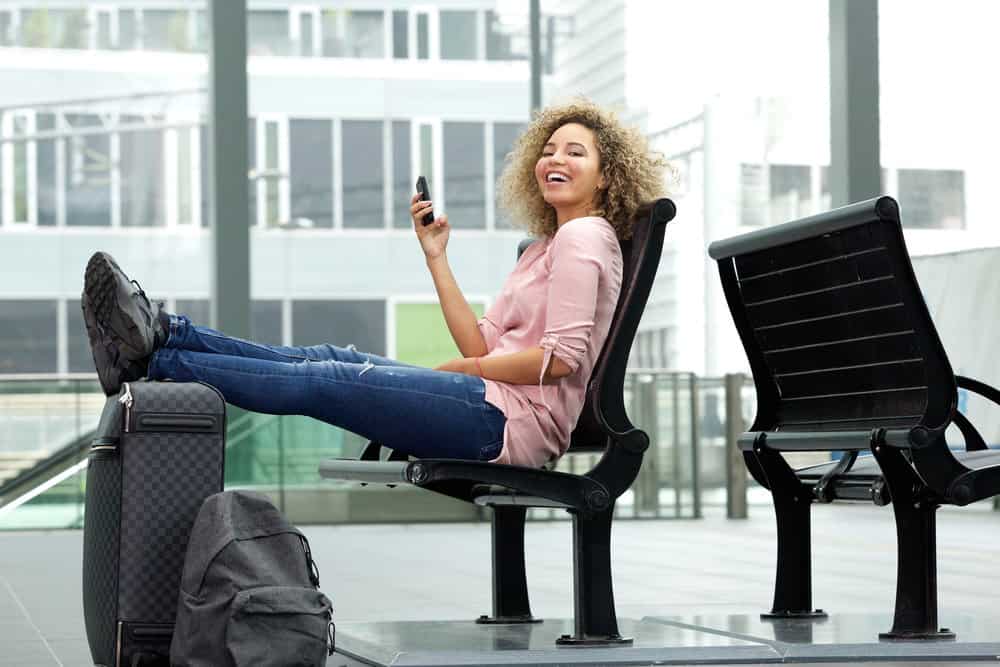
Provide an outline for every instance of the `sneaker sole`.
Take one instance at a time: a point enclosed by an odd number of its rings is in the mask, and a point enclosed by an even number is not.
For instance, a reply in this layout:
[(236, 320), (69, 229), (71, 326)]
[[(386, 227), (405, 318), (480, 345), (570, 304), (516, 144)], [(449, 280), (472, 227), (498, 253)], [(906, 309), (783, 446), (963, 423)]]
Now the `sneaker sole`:
[(85, 273), (85, 293), (89, 307), (99, 325), (120, 345), (123, 355), (130, 361), (137, 361), (146, 358), (152, 351), (153, 344), (151, 327), (144, 322), (141, 314), (131, 298), (135, 288), (110, 256), (105, 253), (97, 253), (89, 260)]

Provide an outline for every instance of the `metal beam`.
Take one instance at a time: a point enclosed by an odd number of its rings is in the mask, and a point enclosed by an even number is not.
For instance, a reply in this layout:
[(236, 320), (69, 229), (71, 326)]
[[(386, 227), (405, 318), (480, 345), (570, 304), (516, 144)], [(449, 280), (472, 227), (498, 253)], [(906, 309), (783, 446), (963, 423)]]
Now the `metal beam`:
[(542, 67), (541, 44), (541, 21), (540, 0), (530, 0), (530, 6), (529, 18), (530, 44), (531, 86), (531, 111), (535, 112), (541, 108), (542, 90)]
[(878, 0), (829, 0), (831, 151), (830, 186), (833, 206), (840, 206), (874, 197), (882, 191), (880, 155), (879, 110), (878, 18)]
[(211, 34), (209, 86), (209, 210), (213, 244), (210, 294), (211, 300), (210, 325), (233, 336), (250, 339), (250, 245), (248, 185), (248, 128), (246, 46), (246, 0), (210, 0), (209, 5)]

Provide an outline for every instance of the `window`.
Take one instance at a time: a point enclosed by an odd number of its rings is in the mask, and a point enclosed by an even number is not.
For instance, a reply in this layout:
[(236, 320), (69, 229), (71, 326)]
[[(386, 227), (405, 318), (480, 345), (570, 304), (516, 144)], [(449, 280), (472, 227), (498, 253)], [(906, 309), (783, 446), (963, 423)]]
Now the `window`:
[[(396, 345), (395, 358), (402, 362), (432, 368), (460, 355), (449, 331), (439, 304), (435, 303), (401, 303), (395, 305), (395, 335)], [(469, 303), (478, 318), (484, 313), (483, 303)]]
[[(35, 142), (36, 146), (37, 174), (36, 178), (37, 200), (37, 224), (41, 226), (53, 226), (57, 224), (58, 212), (56, 139), (40, 139)], [(56, 130), (56, 115), (51, 113), (38, 113), (36, 117), (36, 128), (38, 132), (51, 132)]]
[(747, 226), (762, 226), (766, 224), (767, 201), (764, 180), (764, 170), (761, 165), (753, 164), (741, 164), (741, 224)]
[(197, 127), (182, 127), (175, 129), (171, 135), (176, 142), (176, 162), (175, 166), (176, 182), (176, 222), (180, 224), (191, 224), (197, 221), (196, 215), (200, 213), (200, 207), (196, 201), (195, 188), (201, 186), (201, 180), (199, 172), (201, 168), (201, 162), (197, 155), (200, 148), (198, 144), (199, 133)]
[(898, 169), (898, 189), (902, 223), (909, 228), (950, 229), (963, 229), (965, 225), (965, 198), (964, 171), (956, 170)]
[[(513, 149), (514, 144), (524, 127), (521, 123), (504, 123), (498, 122), (493, 125), (493, 149), (494, 181), (498, 182), (505, 166), (506, 157)], [(508, 229), (512, 227), (510, 219), (498, 204), (499, 197), (495, 195), (494, 199), (495, 215), (495, 227), (499, 229)], [(499, 195), (499, 190), (495, 187), (495, 192)]]
[(0, 47), (5, 47), (15, 45), (14, 36), (14, 16), (12, 11), (8, 10), (0, 10)]
[(142, 11), (143, 39), (143, 46), (146, 50), (182, 52), (191, 50), (193, 46), (188, 27), (189, 12), (185, 10), (147, 10)]
[(342, 123), (342, 153), (343, 220), (344, 227), (359, 228), (379, 228), (384, 226), (383, 173), (383, 121), (344, 121)]
[[(65, 142), (67, 175), (66, 182), (66, 224), (70, 226), (107, 226), (111, 224), (111, 177), (110, 136), (105, 133), (72, 136)], [(101, 125), (100, 117), (90, 114), (67, 114), (63, 117), (71, 129), (90, 129)]]
[(273, 345), (281, 345), (283, 341), (283, 333), (282, 302), (278, 300), (253, 300), (251, 304), (251, 339), (259, 343)]
[(307, 227), (331, 228), (333, 224), (333, 154), (332, 121), (326, 120), (291, 119), (289, 123), (290, 156), (291, 222), (292, 227)]
[(113, 27), (113, 10), (97, 8), (91, 8), (91, 12), (92, 48), (100, 50), (109, 50), (113, 48), (115, 44), (115, 37)]
[(25, 138), (0, 144), (2, 158), (0, 172), (3, 183), (2, 218), (8, 224), (35, 224), (37, 219), (36, 204), (36, 167), (37, 157), (36, 142), (26, 138), (33, 136), (36, 130), (36, 120), (34, 112), (14, 112), (3, 116), (2, 134), (4, 137)]
[(124, 9), (119, 11), (118, 18), (118, 40), (117, 45), (119, 49), (131, 50), (139, 48), (138, 38), (139, 34), (138, 25), (137, 11), (130, 9)]
[(256, 124), (256, 140), (254, 144), (256, 151), (256, 194), (258, 199), (256, 213), (251, 219), (265, 227), (272, 227), (288, 224), (290, 215), (289, 196), (289, 158), (288, 121), (283, 118), (258, 118)]
[(405, 229), (412, 227), (412, 220), (409, 212), (410, 200), (415, 190), (415, 181), (412, 177), (411, 168), (411, 123), (407, 121), (392, 121), (392, 160), (393, 182), (392, 192), (393, 222), (394, 227)]
[(318, 10), (310, 7), (303, 8), (293, 8), (291, 14), (291, 36), (294, 55), (309, 57), (317, 55), (317, 49), (320, 23)]
[(38, 48), (87, 49), (89, 40), (89, 30), (86, 10), (79, 10), (34, 9), (21, 12), (21, 46)]
[[(148, 130), (120, 132), (120, 180), (121, 226), (157, 227), (164, 226), (166, 216), (163, 184), (164, 180), (164, 156), (163, 133), (160, 129)], [(122, 117), (123, 123), (139, 122), (138, 118)]]
[(392, 12), (393, 32), (393, 58), (400, 59), (408, 58), (409, 52), (409, 48), (408, 13), (404, 10), (395, 10)]
[(442, 59), (457, 60), (473, 60), (477, 58), (477, 38), (478, 34), (477, 15), (476, 11), (450, 11), (442, 10), (440, 14), (440, 29), (441, 39), (440, 50)]
[(486, 13), (486, 59), (491, 60), (525, 60), (529, 59), (527, 36), (528, 28), (524, 19), (514, 20), (519, 17), (505, 16), (489, 10)]
[(484, 147), (485, 139), (483, 123), (463, 122), (444, 122), (443, 127), (443, 139), (445, 192), (450, 225), (455, 228), (484, 228), (486, 219), (485, 186), (485, 162)]
[(380, 300), (346, 300), (342, 301), (324, 300), (299, 300), (292, 303), (293, 337), (295, 345), (312, 345), (328, 343), (343, 347), (354, 343), (359, 350), (385, 356), (386, 323), (385, 318), (385, 302)]
[(248, 33), (247, 37), (248, 49), (248, 54), (252, 56), (288, 56), (292, 52), (287, 11), (248, 11)]
[(770, 224), (777, 224), (800, 218), (812, 213), (810, 167), (798, 165), (771, 165), (769, 189), (770, 197)]
[(95, 366), (83, 318), (80, 300), (66, 300), (67, 317), (68, 372), (81, 373), (95, 373)]
[(384, 28), (384, 11), (325, 10), (322, 17), (323, 23), (323, 55), (327, 57), (368, 58), (384, 58), (386, 51)]
[(57, 344), (57, 302), (53, 300), (0, 300), (0, 322), (5, 323), (0, 329), (0, 373), (35, 373), (56, 372), (58, 363)]
[(416, 17), (417, 21), (417, 58), (424, 60), (429, 59), (430, 55), (429, 17), (427, 13), (425, 13), (418, 13)]

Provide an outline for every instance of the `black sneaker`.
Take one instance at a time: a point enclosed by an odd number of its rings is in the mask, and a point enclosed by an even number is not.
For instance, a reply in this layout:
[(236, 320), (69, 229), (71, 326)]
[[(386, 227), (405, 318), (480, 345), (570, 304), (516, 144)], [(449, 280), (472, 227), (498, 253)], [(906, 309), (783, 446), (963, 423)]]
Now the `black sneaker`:
[(118, 353), (113, 365), (124, 371), (129, 362), (137, 362), (145, 366), (151, 354), (166, 340), (168, 333), (163, 327), (159, 317), (161, 304), (152, 304), (136, 281), (130, 280), (108, 253), (97, 252), (90, 259), (86, 269), (83, 299), (85, 310), (89, 308), (102, 336), (108, 336), (116, 347)]
[(132, 362), (122, 359), (117, 345), (111, 337), (103, 332), (83, 297), (81, 301), (84, 321), (95, 366), (102, 389), (106, 395), (110, 396), (118, 394), (122, 383), (138, 380), (146, 375), (146, 365), (139, 362)]

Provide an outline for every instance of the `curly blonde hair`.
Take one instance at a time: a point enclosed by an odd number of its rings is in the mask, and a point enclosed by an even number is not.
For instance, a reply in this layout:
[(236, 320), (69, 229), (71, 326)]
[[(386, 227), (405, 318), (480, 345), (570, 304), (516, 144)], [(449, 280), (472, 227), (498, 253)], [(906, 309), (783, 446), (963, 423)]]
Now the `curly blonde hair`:
[(605, 217), (614, 228), (619, 239), (631, 238), (634, 214), (640, 205), (665, 194), (665, 176), (669, 166), (661, 154), (650, 154), (645, 137), (635, 128), (622, 125), (615, 114), (581, 97), (568, 103), (549, 107), (536, 113), (531, 123), (516, 141), (512, 151), (506, 156), (504, 169), (498, 184), (499, 205), (511, 214), (513, 223), (537, 237), (554, 235), (558, 227), (555, 209), (545, 201), (536, 181), (535, 166), (547, 141), (558, 128), (569, 123), (578, 123), (594, 132), (601, 172), (607, 186), (599, 191), (591, 215)]

